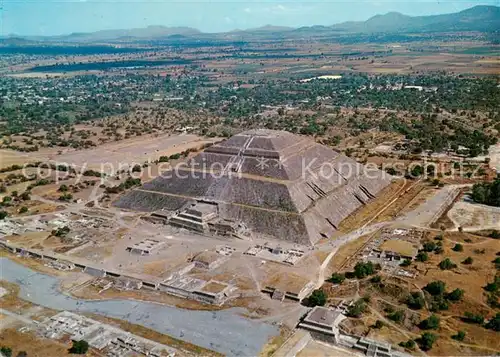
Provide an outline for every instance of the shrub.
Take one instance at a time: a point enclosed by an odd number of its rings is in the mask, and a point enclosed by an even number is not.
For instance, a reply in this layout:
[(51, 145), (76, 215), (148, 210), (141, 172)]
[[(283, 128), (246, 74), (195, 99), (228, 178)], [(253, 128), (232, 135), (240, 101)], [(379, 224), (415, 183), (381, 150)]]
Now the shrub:
[(86, 354), (88, 350), (89, 346), (87, 342), (83, 340), (79, 341), (77, 341), (73, 340), (72, 343), (73, 343), (71, 348), (67, 351), (70, 353), (75, 354)]
[(464, 292), (464, 290), (458, 288), (452, 291), (453, 292), (448, 293), (446, 298), (451, 301), (459, 301), (462, 299)]
[(416, 259), (417, 261), (424, 262), (428, 260), (428, 254), (424, 251), (422, 251), (417, 254)]
[(0, 354), (1, 352), (3, 356), (7, 357), (11, 357), (12, 355), (12, 349), (9, 347), (4, 346), (0, 347)]
[(58, 191), (61, 192), (67, 192), (68, 190), (68, 186), (66, 184), (62, 184), (59, 188)]
[(330, 282), (337, 284), (342, 284), (342, 283), (345, 279), (345, 275), (343, 274), (338, 273), (333, 273), (330, 279)]
[(69, 233), (70, 232), (70, 228), (67, 226), (63, 226), (65, 227), (62, 227), (52, 231), (52, 235), (56, 236), (57, 237), (62, 237)]
[(325, 293), (322, 289), (317, 289), (312, 292), (308, 299), (308, 305), (312, 307), (317, 306), (324, 306), (326, 303), (327, 298)]
[(409, 259), (405, 259), (400, 265), (400, 266), (405, 267), (410, 266), (411, 264), (411, 260)]
[(463, 250), (463, 245), (458, 243), (451, 249), (454, 251), (458, 252), (462, 252)]
[(450, 337), (453, 339), (459, 341), (464, 341), (466, 334), (464, 331), (459, 331), (454, 335)]
[(409, 308), (417, 310), (422, 308), (425, 306), (425, 302), (424, 298), (420, 292), (412, 292), (408, 297), (406, 302)]
[(439, 317), (433, 314), (428, 318), (420, 322), (419, 327), (422, 329), (438, 329), (440, 324), (440, 320)]
[(375, 274), (376, 270), (378, 270), (376, 265), (375, 265), (371, 262), (359, 262), (355, 265), (354, 270), (354, 275), (359, 279), (365, 278), (367, 276)]
[(448, 310), (449, 307), (448, 304), (447, 300), (441, 295), (434, 297), (430, 304), (429, 309), (430, 311), (435, 312), (443, 310)]
[(66, 202), (70, 201), (73, 197), (71, 193), (66, 193), (62, 194), (59, 198), (59, 201), (62, 201)]
[(372, 326), (377, 329), (381, 329), (384, 325), (384, 323), (380, 320), (376, 320), (375, 324)]
[(473, 263), (473, 258), (471, 257), (467, 257), (463, 262), (462, 260), (462, 264), (469, 265)]
[(494, 281), (490, 283), (487, 284), (484, 288), (485, 290), (490, 292), (494, 292), (498, 291), (500, 284), (500, 277), (495, 277)]
[(493, 331), (500, 332), (500, 312), (499, 312), (492, 318), (491, 318), (485, 326), (488, 329), (495, 330)]
[(499, 239), (500, 239), (500, 231), (496, 230), (493, 230), (489, 235), (490, 238)]
[(423, 250), (426, 252), (431, 252), (435, 250), (437, 246), (436, 243), (432, 242), (433, 241), (428, 241), (423, 244)]
[(439, 263), (439, 265), (440, 269), (445, 270), (449, 270), (453, 269), (457, 267), (449, 258), (447, 258), (445, 259)]
[(430, 294), (434, 296), (441, 295), (445, 292), (446, 288), (446, 286), (444, 282), (440, 281), (433, 281), (425, 286), (424, 289), (425, 290)]
[(411, 340), (409, 340), (405, 342), (400, 342), (399, 345), (400, 346), (407, 349), (411, 349), (410, 350), (415, 348), (415, 341), (410, 339)]
[(19, 213), (22, 214), (28, 212), (28, 208), (25, 206), (24, 206), (20, 208)]
[(478, 324), (483, 324), (484, 320), (484, 318), (483, 316), (478, 314), (474, 314), (470, 312), (465, 312), (463, 317), (462, 320), (469, 323)]
[(429, 332), (424, 332), (418, 340), (421, 349), (425, 351), (432, 349), (433, 344), (437, 341), (438, 337), (434, 334)]
[(403, 310), (399, 310), (387, 316), (389, 319), (395, 322), (399, 323), (404, 320), (405, 315)]
[(373, 276), (370, 280), (370, 282), (375, 283), (373, 284), (377, 284), (380, 283), (382, 279), (380, 275), (377, 275)]
[(0, 211), (0, 220), (1, 220), (5, 219), (8, 215), (9, 214), (5, 211)]
[(359, 299), (352, 305), (348, 308), (347, 312), (347, 316), (352, 317), (360, 317), (365, 310), (366, 308), (366, 304), (364, 300), (363, 299)]

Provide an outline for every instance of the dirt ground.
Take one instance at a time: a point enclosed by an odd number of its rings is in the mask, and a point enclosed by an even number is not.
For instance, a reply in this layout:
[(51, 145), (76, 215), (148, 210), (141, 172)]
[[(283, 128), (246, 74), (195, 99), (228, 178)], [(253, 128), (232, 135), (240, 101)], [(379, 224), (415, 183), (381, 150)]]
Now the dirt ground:
[[(20, 351), (25, 351), (29, 357), (56, 357), (75, 356), (67, 352), (71, 346), (71, 342), (67, 341), (65, 343), (39, 337), (33, 332), (20, 332), (14, 328), (9, 328), (0, 331), (0, 345), (12, 348), (12, 356), (16, 356)], [(102, 354), (90, 348), (85, 356), (92, 357), (100, 357)]]
[(50, 158), (59, 163), (66, 163), (73, 164), (81, 168), (98, 170), (111, 173), (110, 168), (117, 172), (120, 167), (123, 168), (150, 161), (154, 161), (158, 160), (160, 156), (169, 156), (193, 148), (198, 148), (205, 144), (217, 141), (217, 139), (204, 139), (196, 135), (177, 135), (143, 136), (105, 144), (87, 150), (69, 151), (60, 155), (55, 155)]
[(496, 228), (500, 229), (500, 208), (477, 204), (461, 200), (454, 205), (449, 211), (447, 216), (454, 223), (455, 228), (462, 227), (465, 229), (479, 229)]
[(19, 152), (8, 150), (0, 150), (0, 169), (14, 165), (23, 165), (26, 163), (37, 161), (35, 154), (27, 154)]

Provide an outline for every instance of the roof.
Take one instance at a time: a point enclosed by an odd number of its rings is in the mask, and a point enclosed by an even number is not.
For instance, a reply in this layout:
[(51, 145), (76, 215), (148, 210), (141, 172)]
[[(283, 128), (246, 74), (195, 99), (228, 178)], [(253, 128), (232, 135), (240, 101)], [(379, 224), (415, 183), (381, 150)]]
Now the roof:
[(391, 239), (393, 240), (388, 240), (381, 244), (379, 248), (383, 251), (388, 251), (396, 253), (403, 256), (409, 256), (413, 257), (417, 254), (418, 250), (413, 244), (407, 241), (395, 239)]
[(306, 318), (307, 321), (313, 322), (324, 325), (332, 326), (338, 318), (342, 315), (340, 311), (331, 310), (324, 307), (316, 306), (310, 313)]

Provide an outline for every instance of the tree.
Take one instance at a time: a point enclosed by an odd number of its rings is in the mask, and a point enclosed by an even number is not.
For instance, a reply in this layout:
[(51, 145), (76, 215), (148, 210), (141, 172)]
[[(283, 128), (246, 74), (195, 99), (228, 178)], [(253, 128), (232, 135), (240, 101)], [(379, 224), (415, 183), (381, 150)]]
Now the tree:
[(500, 239), (500, 231), (496, 230), (493, 230), (489, 235), (490, 238), (499, 239)]
[(484, 316), (478, 314), (474, 314), (470, 312), (465, 312), (463, 317), (462, 320), (469, 323), (478, 324), (483, 324), (484, 320)]
[(411, 171), (411, 176), (414, 177), (419, 177), (423, 174), (423, 170), (422, 166), (418, 165), (417, 165), (413, 167)]
[(355, 266), (354, 269), (354, 275), (359, 279), (365, 278), (366, 276), (374, 274), (376, 271), (376, 266), (371, 262), (365, 262), (367, 263), (362, 262), (358, 262)]
[(433, 344), (437, 341), (438, 337), (434, 334), (429, 332), (424, 332), (418, 340), (421, 349), (425, 351), (432, 349)]
[(436, 243), (431, 241), (430, 241), (423, 243), (423, 250), (426, 252), (431, 252), (435, 250), (436, 248)]
[(384, 325), (384, 323), (380, 320), (376, 320), (376, 321), (373, 327), (377, 329), (381, 329)]
[(59, 188), (58, 191), (61, 192), (67, 192), (68, 190), (68, 186), (66, 184), (62, 184)]
[(28, 208), (25, 206), (24, 206), (20, 208), (19, 213), (22, 214), (28, 212)]
[(420, 292), (412, 292), (408, 297), (406, 302), (409, 308), (416, 310), (421, 309), (425, 306), (425, 300), (423, 296)]
[(462, 252), (463, 250), (463, 245), (458, 243), (452, 248), (453, 251), (458, 252)]
[(83, 340), (77, 341), (73, 340), (72, 342), (72, 346), (68, 351), (69, 353), (76, 354), (83, 354), (87, 353), (89, 346), (87, 342)]
[(493, 331), (500, 332), (500, 312), (499, 312), (492, 318), (491, 318), (485, 326), (488, 329), (495, 330)]
[(409, 349), (411, 350), (415, 348), (415, 341), (410, 339), (411, 340), (409, 340), (405, 342), (400, 342), (399, 345), (400, 346), (404, 348)]
[(352, 317), (360, 317), (365, 310), (366, 308), (366, 304), (364, 300), (362, 299), (358, 299), (353, 305), (349, 306), (348, 310), (347, 311), (347, 316)]
[(449, 270), (453, 269), (457, 267), (449, 258), (445, 258), (444, 260), (439, 263), (439, 265), (440, 269), (445, 270)]
[(8, 215), (9, 214), (5, 211), (0, 211), (0, 220), (1, 220), (5, 219)]
[(440, 321), (439, 317), (433, 314), (428, 318), (420, 322), (419, 327), (422, 329), (438, 329), (439, 327)]
[(453, 292), (448, 293), (446, 298), (451, 301), (460, 301), (462, 298), (464, 294), (464, 290), (458, 288), (452, 291)]
[(342, 284), (342, 283), (345, 279), (345, 275), (343, 274), (338, 273), (334, 273), (330, 279), (330, 283), (331, 282), (335, 284)]
[(407, 267), (411, 265), (411, 260), (409, 259), (405, 259), (401, 264), (400, 262), (400, 266), (405, 267)]
[(465, 332), (460, 330), (461, 331), (459, 331), (454, 335), (450, 337), (453, 339), (459, 341), (464, 341), (466, 334)]
[(12, 349), (9, 347), (4, 346), (0, 347), (0, 352), (6, 357), (11, 357), (12, 355)]
[(441, 281), (433, 281), (425, 286), (424, 289), (425, 290), (430, 294), (434, 296), (442, 295), (445, 291), (446, 287), (445, 283)]
[(424, 251), (422, 251), (417, 254), (416, 259), (417, 261), (424, 262), (428, 260), (428, 254)]
[(500, 177), (490, 183), (486, 182), (476, 183), (473, 187), (471, 196), (474, 201), (478, 203), (494, 206), (500, 206)]
[(326, 295), (323, 290), (319, 289), (317, 289), (312, 292), (308, 299), (308, 305), (312, 307), (317, 306), (324, 306), (326, 303), (327, 298)]
[(405, 315), (403, 310), (398, 310), (388, 315), (387, 317), (391, 320), (395, 322), (399, 323), (404, 320)]

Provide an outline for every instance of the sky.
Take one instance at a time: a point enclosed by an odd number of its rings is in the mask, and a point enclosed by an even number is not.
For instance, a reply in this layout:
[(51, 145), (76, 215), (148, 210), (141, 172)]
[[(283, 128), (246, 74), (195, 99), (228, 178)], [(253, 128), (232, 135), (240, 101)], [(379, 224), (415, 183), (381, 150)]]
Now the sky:
[(34, 35), (58, 35), (76, 32), (90, 32), (108, 29), (126, 29), (144, 27), (152, 25), (175, 26), (186, 26), (196, 28), (204, 32), (219, 32), (260, 27), (268, 24), (295, 27), (315, 25), (330, 25), (345, 21), (363, 21), (374, 15), (395, 11), (414, 16), (457, 12), (476, 5), (498, 5), (500, 0), (475, 1), (399, 0), (356, 0), (352, 1), (322, 0), (311, 1), (297, 0), (224, 0), (220, 1), (204, 0), (1, 0), (0, 35), (4, 36), (14, 34), (23, 36)]

